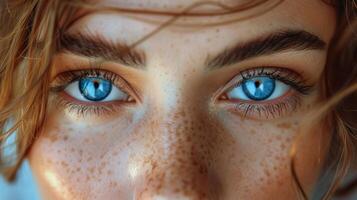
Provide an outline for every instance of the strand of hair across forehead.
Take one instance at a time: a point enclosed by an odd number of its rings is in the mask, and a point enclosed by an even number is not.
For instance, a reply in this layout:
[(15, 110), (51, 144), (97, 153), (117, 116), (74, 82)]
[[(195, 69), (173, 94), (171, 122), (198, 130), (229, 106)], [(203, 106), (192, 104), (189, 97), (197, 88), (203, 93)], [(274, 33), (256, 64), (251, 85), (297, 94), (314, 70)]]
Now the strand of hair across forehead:
[[(78, 1), (72, 2), (74, 1), (67, 1), (66, 3), (71, 6), (84, 8), (92, 10), (102, 10), (113, 11), (121, 13), (137, 13), (147, 15), (157, 15), (178, 16), (182, 16), (183, 13), (186, 16), (192, 17), (215, 16), (219, 16), (233, 14), (242, 11), (250, 9), (258, 6), (267, 2), (266, 0), (255, 0), (251, 1), (247, 1), (246, 3), (235, 6), (229, 6), (225, 4), (219, 2), (213, 1), (202, 1), (194, 3), (182, 10), (177, 12), (173, 11), (166, 11), (150, 9), (130, 8), (119, 7), (107, 6), (101, 6), (93, 5), (86, 3), (79, 3)], [(223, 10), (218, 10), (214, 12), (191, 12), (193, 9), (208, 5), (215, 6)]]
[[(84, 7), (93, 11), (99, 11), (97, 10), (106, 11), (113, 11), (121, 13), (131, 13), (143, 15), (143, 14), (154, 15), (167, 15), (173, 17), (163, 23), (157, 28), (143, 36), (137, 41), (130, 45), (128, 50), (134, 48), (147, 40), (158, 33), (162, 30), (171, 25), (175, 24), (177, 26), (181, 25), (176, 22), (183, 17), (210, 17), (226, 15), (234, 14), (240, 12), (248, 10), (252, 8), (262, 6), (262, 4), (266, 4), (264, 8), (256, 12), (243, 16), (237, 16), (229, 19), (221, 20), (220, 22), (196, 23), (189, 24), (186, 22), (181, 26), (190, 27), (197, 27), (214, 26), (223, 25), (231, 23), (261, 15), (266, 12), (276, 7), (286, 0), (277, 0), (273, 1), (260, 0), (256, 1), (248, 1), (248, 3), (243, 4), (235, 6), (229, 6), (225, 4), (218, 2), (207, 1), (203, 1), (192, 4), (179, 12), (169, 12), (154, 10), (140, 9), (120, 8), (122, 7), (95, 6), (87, 4), (82, 4), (73, 2), (69, 2), (68, 4), (76, 7), (80, 6)], [(216, 7), (220, 9), (220, 10), (212, 12), (192, 12), (193, 10), (207, 5)], [(147, 19), (141, 19), (145, 21)]]

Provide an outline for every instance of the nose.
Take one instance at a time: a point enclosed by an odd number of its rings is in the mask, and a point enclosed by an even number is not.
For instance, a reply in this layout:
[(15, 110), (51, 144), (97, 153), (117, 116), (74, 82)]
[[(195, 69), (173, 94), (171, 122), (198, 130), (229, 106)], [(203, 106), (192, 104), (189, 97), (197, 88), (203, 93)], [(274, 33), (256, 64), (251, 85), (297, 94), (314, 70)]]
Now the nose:
[(146, 151), (151, 153), (146, 155), (145, 163), (149, 163), (149, 167), (143, 173), (135, 187), (135, 199), (144, 200), (194, 200), (215, 199), (219, 193), (219, 181), (215, 174), (212, 166), (213, 154), (215, 147), (215, 128), (209, 125), (207, 116), (203, 116), (193, 109), (183, 111), (178, 111), (173, 114), (168, 114), (159, 120), (159, 126), (150, 133), (145, 133), (145, 140), (151, 143), (145, 147)]

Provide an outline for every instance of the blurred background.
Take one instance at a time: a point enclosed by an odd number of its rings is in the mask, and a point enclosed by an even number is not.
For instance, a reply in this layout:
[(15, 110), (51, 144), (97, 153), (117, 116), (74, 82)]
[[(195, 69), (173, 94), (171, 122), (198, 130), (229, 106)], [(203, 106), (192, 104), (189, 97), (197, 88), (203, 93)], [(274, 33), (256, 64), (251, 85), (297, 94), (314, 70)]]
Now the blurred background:
[(8, 184), (0, 175), (0, 200), (40, 200), (40, 196), (34, 179), (33, 178), (28, 162), (26, 162), (28, 161), (24, 162), (19, 172), (17, 180), (12, 184)]

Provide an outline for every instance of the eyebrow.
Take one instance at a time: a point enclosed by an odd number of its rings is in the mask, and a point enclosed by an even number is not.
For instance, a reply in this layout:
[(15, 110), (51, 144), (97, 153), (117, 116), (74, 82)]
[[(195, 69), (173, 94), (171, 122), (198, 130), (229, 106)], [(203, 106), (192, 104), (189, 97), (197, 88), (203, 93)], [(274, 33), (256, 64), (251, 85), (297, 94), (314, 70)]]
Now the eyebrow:
[(207, 68), (210, 70), (221, 68), (227, 66), (238, 63), (244, 60), (255, 57), (266, 55), (271, 55), (277, 53), (289, 51), (316, 50), (325, 50), (326, 44), (322, 39), (315, 35), (311, 33), (301, 30), (286, 30), (272, 33), (262, 37), (257, 38), (245, 43), (236, 45), (232, 48), (227, 49), (221, 53), (211, 59), (207, 59), (206, 64)]
[(107, 61), (111, 61), (130, 67), (142, 69), (145, 69), (145, 54), (137, 50), (132, 49), (127, 45), (123, 43), (119, 42), (114, 42), (106, 39), (102, 36), (98, 35), (86, 34), (71, 34), (65, 33), (61, 35), (59, 40), (58, 49), (60, 51), (68, 51), (76, 55), (84, 56), (94, 58), (102, 58)]

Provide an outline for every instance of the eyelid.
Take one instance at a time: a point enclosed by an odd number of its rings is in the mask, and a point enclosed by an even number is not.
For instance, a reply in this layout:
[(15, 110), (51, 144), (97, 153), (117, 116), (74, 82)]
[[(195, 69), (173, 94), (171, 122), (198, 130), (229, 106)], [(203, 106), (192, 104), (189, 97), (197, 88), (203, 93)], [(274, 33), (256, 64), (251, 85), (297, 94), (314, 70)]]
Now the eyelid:
[(244, 80), (254, 77), (263, 76), (267, 76), (280, 81), (292, 87), (297, 91), (302, 94), (309, 94), (313, 86), (307, 84), (305, 79), (298, 73), (286, 68), (276, 67), (266, 66), (268, 67), (258, 67), (252, 68), (242, 71), (237, 74), (226, 83), (222, 88), (217, 91), (219, 92), (215, 95), (215, 99), (219, 99), (222, 94), (242, 84)]
[[(268, 120), (288, 114), (300, 106), (303, 100), (303, 95), (309, 95), (313, 86), (308, 85), (307, 83), (301, 75), (287, 68), (273, 67), (255, 67), (243, 71), (237, 74), (231, 79), (220, 89), (217, 92), (214, 96), (214, 103), (218, 103), (219, 106), (223, 106), (223, 108), (239, 115), (244, 118), (248, 118), (258, 120)], [(243, 83), (244, 80), (259, 77), (266, 76), (281, 82), (289, 86), (291, 88), (284, 94), (274, 99), (260, 101), (236, 99), (228, 99), (227, 93), (236, 87), (240, 87)]]
[(237, 114), (242, 117), (246, 119), (261, 120), (271, 120), (279, 117), (286, 116), (290, 114), (302, 105), (302, 97), (298, 94), (291, 91), (289, 95), (284, 95), (278, 99), (272, 100), (262, 103), (237, 102), (235, 103), (224, 103), (224, 107), (228, 110), (235, 114)]
[(76, 81), (79, 81), (79, 79), (89, 77), (101, 77), (108, 80), (114, 85), (125, 92), (134, 99), (135, 102), (141, 101), (135, 89), (133, 89), (130, 85), (124, 78), (117, 74), (110, 71), (105, 70), (101, 69), (92, 68), (90, 69), (77, 70), (67, 71), (63, 72), (57, 75), (51, 83), (50, 86), (52, 92), (60, 92), (64, 90), (68, 85)]

